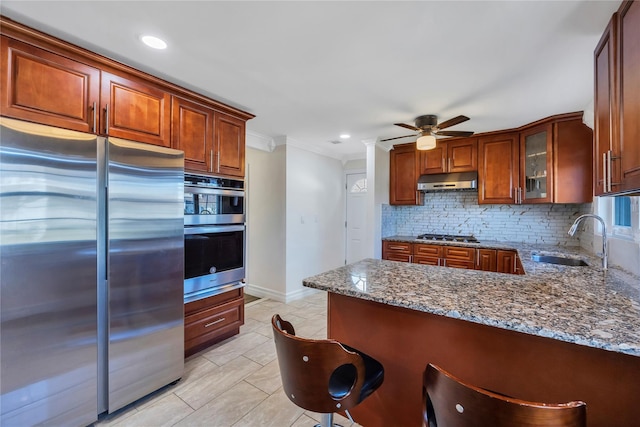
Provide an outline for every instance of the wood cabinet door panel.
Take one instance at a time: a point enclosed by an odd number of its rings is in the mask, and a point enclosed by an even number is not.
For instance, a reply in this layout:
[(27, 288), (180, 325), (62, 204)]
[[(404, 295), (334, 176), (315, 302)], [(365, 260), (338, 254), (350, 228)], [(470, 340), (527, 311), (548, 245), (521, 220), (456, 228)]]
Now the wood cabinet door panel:
[(169, 93), (157, 87), (106, 72), (102, 72), (102, 80), (101, 103), (106, 106), (105, 117), (106, 125), (104, 131), (108, 135), (166, 147), (171, 145), (170, 135), (171, 97)]
[(183, 99), (175, 96), (172, 101), (172, 147), (185, 152), (185, 171), (210, 172), (213, 165), (214, 149), (213, 137), (214, 131), (214, 114), (213, 110), (198, 104)]
[(422, 204), (422, 193), (417, 191), (417, 156), (415, 143), (395, 146), (390, 153), (390, 205), (418, 205)]
[(458, 141), (454, 141), (447, 143), (447, 172), (458, 172), (477, 171), (478, 167), (477, 150), (477, 139), (474, 138), (470, 140), (466, 139)]
[(503, 273), (516, 274), (516, 263), (517, 253), (514, 251), (501, 250), (497, 250), (497, 272)]
[[(604, 158), (609, 150), (614, 150), (614, 156), (618, 158), (617, 126), (615, 126), (617, 110), (614, 111), (616, 86), (615, 71), (615, 35), (617, 31), (617, 15), (614, 15), (594, 52), (594, 77), (595, 81), (594, 104), (594, 187), (595, 195), (604, 195), (607, 191), (605, 185), (607, 164)], [(619, 173), (618, 164), (616, 160), (614, 175), (612, 181), (619, 182)]]
[(479, 204), (511, 204), (516, 202), (516, 188), (518, 184), (519, 170), (519, 159), (518, 136), (515, 132), (498, 135), (478, 138), (479, 164), (478, 170), (479, 178)]
[(553, 151), (554, 165), (552, 177), (553, 181), (553, 203), (593, 203), (593, 131), (583, 123), (581, 119), (573, 120), (565, 120), (554, 123)]
[(94, 119), (93, 104), (99, 101), (99, 91), (100, 73), (98, 69), (7, 38), (3, 36), (1, 42), (2, 67), (1, 96), (2, 100), (1, 109), (3, 115), (83, 132), (94, 132)]
[(428, 150), (418, 150), (419, 174), (437, 174), (446, 172), (445, 158), (447, 152), (446, 143), (438, 142), (435, 148)]
[(216, 173), (243, 178), (245, 173), (245, 122), (230, 116), (216, 113), (215, 118), (215, 129), (216, 151), (217, 156), (215, 160), (216, 164), (213, 169)]
[(476, 269), (484, 271), (497, 272), (497, 255), (495, 249), (478, 249)]
[(619, 14), (619, 53), (618, 62), (620, 91), (619, 108), (620, 132), (619, 136), (620, 148), (620, 169), (622, 184), (620, 191), (640, 190), (640, 1), (624, 3)]
[(553, 126), (550, 122), (521, 131), (520, 134), (520, 141), (519, 154), (520, 152), (519, 179), (520, 203), (550, 203), (553, 199)]

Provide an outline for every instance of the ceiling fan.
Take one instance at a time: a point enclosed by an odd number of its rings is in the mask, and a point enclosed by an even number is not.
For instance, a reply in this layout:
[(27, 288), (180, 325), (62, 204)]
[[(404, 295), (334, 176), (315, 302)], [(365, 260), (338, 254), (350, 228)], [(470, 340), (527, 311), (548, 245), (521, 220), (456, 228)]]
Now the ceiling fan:
[(380, 140), (387, 141), (404, 138), (412, 136), (418, 136), (417, 144), (417, 148), (423, 150), (434, 148), (436, 144), (435, 136), (440, 136), (467, 137), (473, 135), (473, 131), (444, 131), (442, 130), (469, 120), (470, 119), (463, 114), (438, 124), (438, 119), (436, 115), (423, 115), (415, 118), (415, 126), (408, 125), (403, 123), (394, 123), (398, 126), (419, 132), (414, 135), (408, 135)]

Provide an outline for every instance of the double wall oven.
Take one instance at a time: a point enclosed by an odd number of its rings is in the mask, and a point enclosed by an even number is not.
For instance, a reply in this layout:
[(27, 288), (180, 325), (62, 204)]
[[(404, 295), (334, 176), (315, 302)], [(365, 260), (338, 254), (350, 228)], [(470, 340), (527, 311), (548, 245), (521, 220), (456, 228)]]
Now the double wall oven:
[(238, 286), (243, 286), (242, 282), (245, 277), (245, 232), (244, 181), (222, 178), (186, 174), (185, 178), (184, 193), (184, 234), (185, 280), (184, 285), (185, 301), (193, 300)]

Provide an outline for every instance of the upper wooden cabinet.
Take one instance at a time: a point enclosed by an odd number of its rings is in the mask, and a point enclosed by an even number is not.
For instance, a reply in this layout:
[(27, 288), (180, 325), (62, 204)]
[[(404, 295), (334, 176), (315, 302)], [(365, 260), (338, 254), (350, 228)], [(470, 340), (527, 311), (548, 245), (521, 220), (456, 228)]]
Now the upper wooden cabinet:
[(415, 142), (408, 144), (395, 145), (390, 154), (390, 205), (422, 205), (422, 193), (417, 191), (417, 152)]
[(431, 150), (418, 151), (418, 174), (432, 174), (454, 172), (477, 171), (477, 138), (465, 138), (456, 140), (439, 140), (435, 148)]
[(567, 115), (561, 119), (555, 120), (553, 124), (552, 153), (553, 164), (550, 170), (550, 177), (552, 188), (552, 203), (591, 203), (593, 199), (593, 131), (583, 123), (581, 114)]
[(621, 187), (622, 192), (640, 192), (640, 1), (624, 2), (621, 8), (618, 29), (619, 33), (618, 80), (620, 87), (619, 103), (620, 107), (619, 115), (620, 137)]
[(161, 146), (170, 147), (171, 143), (170, 133), (171, 101), (171, 95), (162, 89), (150, 83), (121, 76), (106, 72), (102, 72), (102, 79), (101, 102), (104, 108), (104, 126), (102, 130), (105, 135), (113, 136)]
[(100, 71), (96, 68), (3, 36), (1, 36), (1, 79), (0, 90), (2, 115), (83, 132), (95, 132), (97, 125), (97, 111), (99, 100)]
[(619, 194), (640, 194), (640, 119), (640, 72), (640, 42), (640, 1), (624, 1), (617, 12), (612, 18), (594, 52), (595, 80), (594, 108), (595, 112), (594, 183), (596, 195)]
[(525, 130), (520, 133), (520, 167), (518, 195), (518, 201), (521, 203), (548, 203), (552, 201), (552, 195), (551, 182), (553, 182), (553, 160), (552, 155), (553, 145), (553, 126), (550, 122), (542, 125), (535, 126)]
[(478, 198), (479, 204), (507, 204), (516, 203), (519, 178), (519, 143), (518, 132), (507, 132), (489, 136), (480, 137), (478, 141), (479, 162), (478, 171)]
[(0, 106), (2, 115), (73, 130), (111, 136), (183, 150), (185, 154), (185, 170), (244, 178), (245, 148), (245, 122), (254, 115), (226, 105), (32, 29), (0, 16), (2, 68), (0, 78)]
[(613, 125), (617, 120), (613, 113), (617, 114), (617, 103), (615, 99), (616, 93), (615, 56), (615, 49), (618, 17), (616, 13), (609, 23), (606, 30), (596, 48), (594, 55), (595, 61), (594, 78), (595, 82), (594, 107), (594, 188), (595, 195), (602, 195), (618, 189), (620, 184), (619, 149), (618, 127)]
[(539, 203), (587, 203), (592, 201), (592, 131), (582, 123), (582, 113), (570, 113), (551, 117), (521, 128), (519, 133), (511, 132), (499, 133), (479, 138), (479, 204), (503, 203), (514, 204)]
[(172, 98), (172, 147), (184, 151), (185, 155), (185, 169), (192, 171), (203, 172), (213, 172), (214, 158), (214, 111), (202, 105), (184, 99), (179, 97)]
[(216, 113), (215, 118), (216, 163), (213, 169), (215, 173), (240, 177), (244, 177), (245, 169), (245, 121), (226, 115)]

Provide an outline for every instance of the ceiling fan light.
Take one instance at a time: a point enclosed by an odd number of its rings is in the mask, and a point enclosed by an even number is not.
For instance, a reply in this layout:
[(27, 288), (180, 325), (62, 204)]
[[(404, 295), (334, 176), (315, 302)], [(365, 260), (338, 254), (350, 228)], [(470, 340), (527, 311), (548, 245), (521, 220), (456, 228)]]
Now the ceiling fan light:
[(436, 140), (435, 136), (429, 134), (427, 135), (423, 135), (418, 138), (416, 143), (417, 145), (417, 149), (420, 150), (428, 150), (432, 149), (436, 147)]

